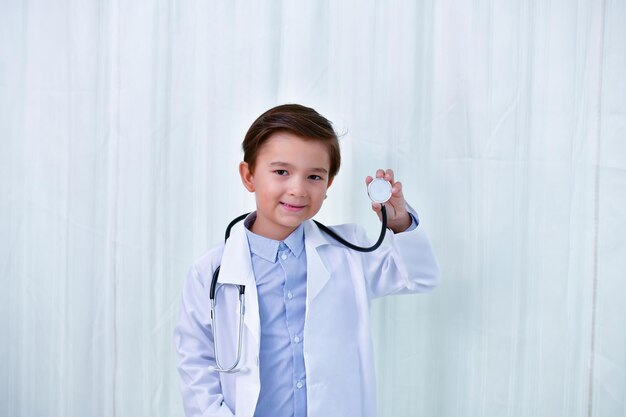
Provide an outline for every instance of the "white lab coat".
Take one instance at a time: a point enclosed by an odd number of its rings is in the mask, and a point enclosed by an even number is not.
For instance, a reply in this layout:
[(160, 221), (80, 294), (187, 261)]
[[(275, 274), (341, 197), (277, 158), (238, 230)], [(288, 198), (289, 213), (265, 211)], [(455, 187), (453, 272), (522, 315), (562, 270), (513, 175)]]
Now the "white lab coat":
[[(395, 234), (388, 230), (384, 245), (372, 253), (362, 253), (351, 250), (333, 240), (309, 220), (304, 225), (307, 271), (306, 314), (303, 339), (305, 361), (308, 417), (375, 417), (376, 401), (373, 350), (370, 334), (369, 299), (386, 295), (429, 291), (438, 283), (439, 269), (428, 239), (419, 227), (412, 231)], [(244, 227), (241, 223), (234, 227), (227, 243), (210, 251), (193, 265), (183, 289), (180, 320), (175, 330), (175, 343), (180, 358), (179, 369), (185, 411), (188, 417), (230, 416), (253, 417), (260, 389), (258, 358), (260, 339), (260, 324), (256, 286)], [(207, 369), (215, 360), (210, 316), (209, 291), (213, 270), (221, 264), (218, 282), (246, 285), (242, 362), (245, 371), (233, 374), (218, 373)], [(223, 366), (229, 366), (235, 357), (239, 314), (236, 287), (226, 285), (217, 297), (217, 321), (220, 359)], [(365, 246), (370, 244), (363, 229), (353, 224), (332, 227), (339, 235), (356, 244)]]

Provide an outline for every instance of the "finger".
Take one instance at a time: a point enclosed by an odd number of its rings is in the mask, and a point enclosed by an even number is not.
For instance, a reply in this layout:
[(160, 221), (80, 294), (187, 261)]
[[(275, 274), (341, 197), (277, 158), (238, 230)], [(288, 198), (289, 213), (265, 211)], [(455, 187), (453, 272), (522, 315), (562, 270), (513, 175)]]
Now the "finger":
[(402, 189), (402, 184), (399, 180), (398, 182), (395, 182), (392, 187), (392, 194), (395, 195), (401, 195)]
[(381, 207), (382, 207), (380, 203), (374, 203), (373, 201), (372, 205), (372, 209), (377, 213), (379, 213), (381, 211)]
[(376, 172), (376, 178), (383, 178), (385, 175), (385, 171), (381, 170), (383, 169), (378, 169)]
[(374, 179), (370, 176), (367, 176), (365, 180), (366, 186), (368, 186), (373, 180)]
[(385, 172), (385, 179), (391, 183), (392, 185), (394, 181), (394, 173), (392, 169), (387, 169)]

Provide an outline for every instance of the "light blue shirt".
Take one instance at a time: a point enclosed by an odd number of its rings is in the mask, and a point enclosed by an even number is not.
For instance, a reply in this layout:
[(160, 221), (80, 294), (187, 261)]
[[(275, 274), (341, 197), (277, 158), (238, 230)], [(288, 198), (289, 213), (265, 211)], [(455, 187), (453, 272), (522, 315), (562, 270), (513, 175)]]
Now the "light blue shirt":
[(257, 286), (261, 331), (259, 366), (261, 387), (255, 413), (256, 417), (307, 417), (306, 385), (306, 373), (303, 350), (303, 339), (306, 301), (306, 252), (304, 248), (304, 229), (302, 224), (282, 242), (259, 236), (248, 230), (257, 216), (253, 214), (246, 219), (246, 230), (251, 256), (252, 266)]

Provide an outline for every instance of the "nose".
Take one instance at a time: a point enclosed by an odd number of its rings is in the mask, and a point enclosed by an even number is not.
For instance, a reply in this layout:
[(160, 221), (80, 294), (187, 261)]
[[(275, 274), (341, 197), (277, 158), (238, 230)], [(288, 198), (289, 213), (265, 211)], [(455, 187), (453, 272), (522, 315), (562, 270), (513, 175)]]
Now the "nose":
[(289, 188), (288, 190), (289, 194), (298, 197), (304, 197), (307, 195), (306, 184), (306, 180), (294, 176), (291, 180), (289, 184)]

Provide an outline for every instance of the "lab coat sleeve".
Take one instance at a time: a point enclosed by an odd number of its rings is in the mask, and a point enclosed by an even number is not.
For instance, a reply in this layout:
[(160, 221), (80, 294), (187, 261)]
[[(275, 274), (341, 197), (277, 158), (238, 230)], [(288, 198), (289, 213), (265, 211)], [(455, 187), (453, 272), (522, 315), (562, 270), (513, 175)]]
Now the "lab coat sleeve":
[[(366, 253), (361, 255), (364, 272), (370, 298), (375, 298), (393, 294), (401, 294), (430, 291), (438, 285), (440, 274), (439, 265), (429, 241), (422, 227), (410, 227), (407, 231), (400, 233), (394, 233), (388, 229), (385, 239), (385, 244), (372, 253)], [(357, 231), (358, 241), (367, 242), (365, 231), (359, 227)], [(409, 206), (409, 212), (417, 219), (417, 214), (413, 208)]]
[(223, 402), (223, 396), (218, 372), (209, 371), (208, 367), (215, 364), (213, 339), (210, 327), (210, 308), (208, 296), (210, 280), (202, 280), (201, 275), (195, 266), (190, 270), (184, 285), (181, 297), (180, 317), (174, 332), (174, 340), (179, 359), (178, 369), (181, 382), (181, 390), (186, 417), (232, 417), (233, 413)]

